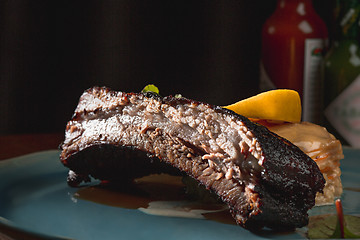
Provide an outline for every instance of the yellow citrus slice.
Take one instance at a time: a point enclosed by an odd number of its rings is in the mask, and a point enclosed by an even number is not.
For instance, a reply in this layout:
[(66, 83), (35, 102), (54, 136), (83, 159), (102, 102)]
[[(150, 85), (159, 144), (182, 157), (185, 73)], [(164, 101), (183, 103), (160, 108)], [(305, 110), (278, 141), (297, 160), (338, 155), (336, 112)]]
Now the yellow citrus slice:
[(300, 122), (301, 118), (301, 102), (299, 94), (295, 90), (281, 89), (264, 92), (259, 94), (224, 107), (233, 111), (239, 114), (249, 118), (270, 120), (273, 121)]

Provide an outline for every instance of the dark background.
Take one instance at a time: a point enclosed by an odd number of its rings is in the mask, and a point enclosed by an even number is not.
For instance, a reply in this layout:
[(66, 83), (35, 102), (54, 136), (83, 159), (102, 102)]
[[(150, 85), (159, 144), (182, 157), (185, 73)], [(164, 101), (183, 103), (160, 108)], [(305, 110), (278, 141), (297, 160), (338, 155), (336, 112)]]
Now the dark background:
[[(94, 85), (107, 86), (115, 90), (139, 92), (146, 84), (153, 83), (159, 87), (161, 95), (166, 95), (180, 93), (184, 96), (218, 105), (226, 105), (257, 93), (261, 35), (261, 28), (266, 18), (270, 16), (276, 5), (276, 0), (180, 1), (173, 0), (149, 1), (126, 0), (122, 1), (68, 0), (58, 1), (0, 0), (0, 134), (34, 133), (39, 132), (62, 132), (76, 105), (79, 97), (84, 90)], [(332, 6), (329, 0), (314, 0), (315, 8), (323, 19), (330, 25)]]

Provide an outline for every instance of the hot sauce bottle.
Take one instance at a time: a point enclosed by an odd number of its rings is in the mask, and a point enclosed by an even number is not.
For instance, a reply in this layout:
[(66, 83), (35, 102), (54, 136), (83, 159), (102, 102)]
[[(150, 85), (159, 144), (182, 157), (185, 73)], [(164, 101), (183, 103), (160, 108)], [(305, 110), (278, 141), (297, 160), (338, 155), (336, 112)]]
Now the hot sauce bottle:
[(319, 123), (321, 118), (322, 100), (321, 67), (323, 60), (324, 51), (327, 43), (328, 35), (327, 27), (321, 18), (317, 14), (314, 9), (311, 0), (278, 0), (276, 10), (266, 21), (262, 30), (262, 54), (260, 84), (260, 90), (266, 90), (279, 88), (292, 89), (298, 91), (302, 99), (303, 111), (303, 120), (312, 122)]

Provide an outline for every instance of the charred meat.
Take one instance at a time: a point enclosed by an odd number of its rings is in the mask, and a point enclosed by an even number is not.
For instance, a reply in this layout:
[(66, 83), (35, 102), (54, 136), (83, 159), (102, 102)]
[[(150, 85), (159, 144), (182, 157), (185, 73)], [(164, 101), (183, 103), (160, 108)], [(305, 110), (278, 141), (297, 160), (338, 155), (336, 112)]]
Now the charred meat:
[(92, 177), (102, 180), (122, 182), (153, 173), (165, 172), (176, 174), (180, 172), (185, 173), (216, 194), (228, 205), (233, 216), (237, 223), (249, 229), (258, 229), (263, 227), (278, 228), (292, 228), (305, 226), (308, 222), (307, 211), (314, 206), (316, 193), (322, 191), (325, 181), (316, 163), (299, 149), (288, 141), (269, 131), (264, 127), (254, 123), (242, 116), (220, 107), (184, 98), (167, 97), (163, 98), (150, 93), (127, 93), (113, 91), (107, 88), (94, 87), (84, 92), (79, 101), (73, 117), (67, 124), (65, 139), (60, 157), (63, 164), (70, 169), (69, 183), (75, 185)]

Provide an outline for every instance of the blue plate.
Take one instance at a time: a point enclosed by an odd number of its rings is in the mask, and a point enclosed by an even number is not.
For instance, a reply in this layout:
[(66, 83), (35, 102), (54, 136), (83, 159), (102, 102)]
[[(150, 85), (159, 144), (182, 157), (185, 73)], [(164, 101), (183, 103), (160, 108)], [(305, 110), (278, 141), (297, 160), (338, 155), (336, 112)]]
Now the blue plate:
[[(136, 209), (123, 208), (81, 199), (75, 197), (79, 189), (68, 187), (66, 182), (67, 170), (59, 161), (59, 151), (50, 151), (40, 152), (0, 162), (0, 224), (12, 228), (39, 236), (61, 239), (65, 238), (90, 240), (95, 239), (179, 239), (183, 240), (198, 239), (266, 239), (270, 238), (279, 239), (303, 239), (302, 231), (285, 234), (280, 234), (265, 232), (255, 234), (233, 224), (227, 224), (212, 220), (176, 217), (169, 217), (150, 215)], [(360, 150), (348, 149), (344, 149), (345, 158), (341, 163), (344, 192), (342, 199), (345, 214), (360, 215), (360, 209)], [(310, 215), (315, 215), (323, 213), (335, 212), (334, 206), (327, 206), (323, 207), (315, 207), (310, 211)]]

